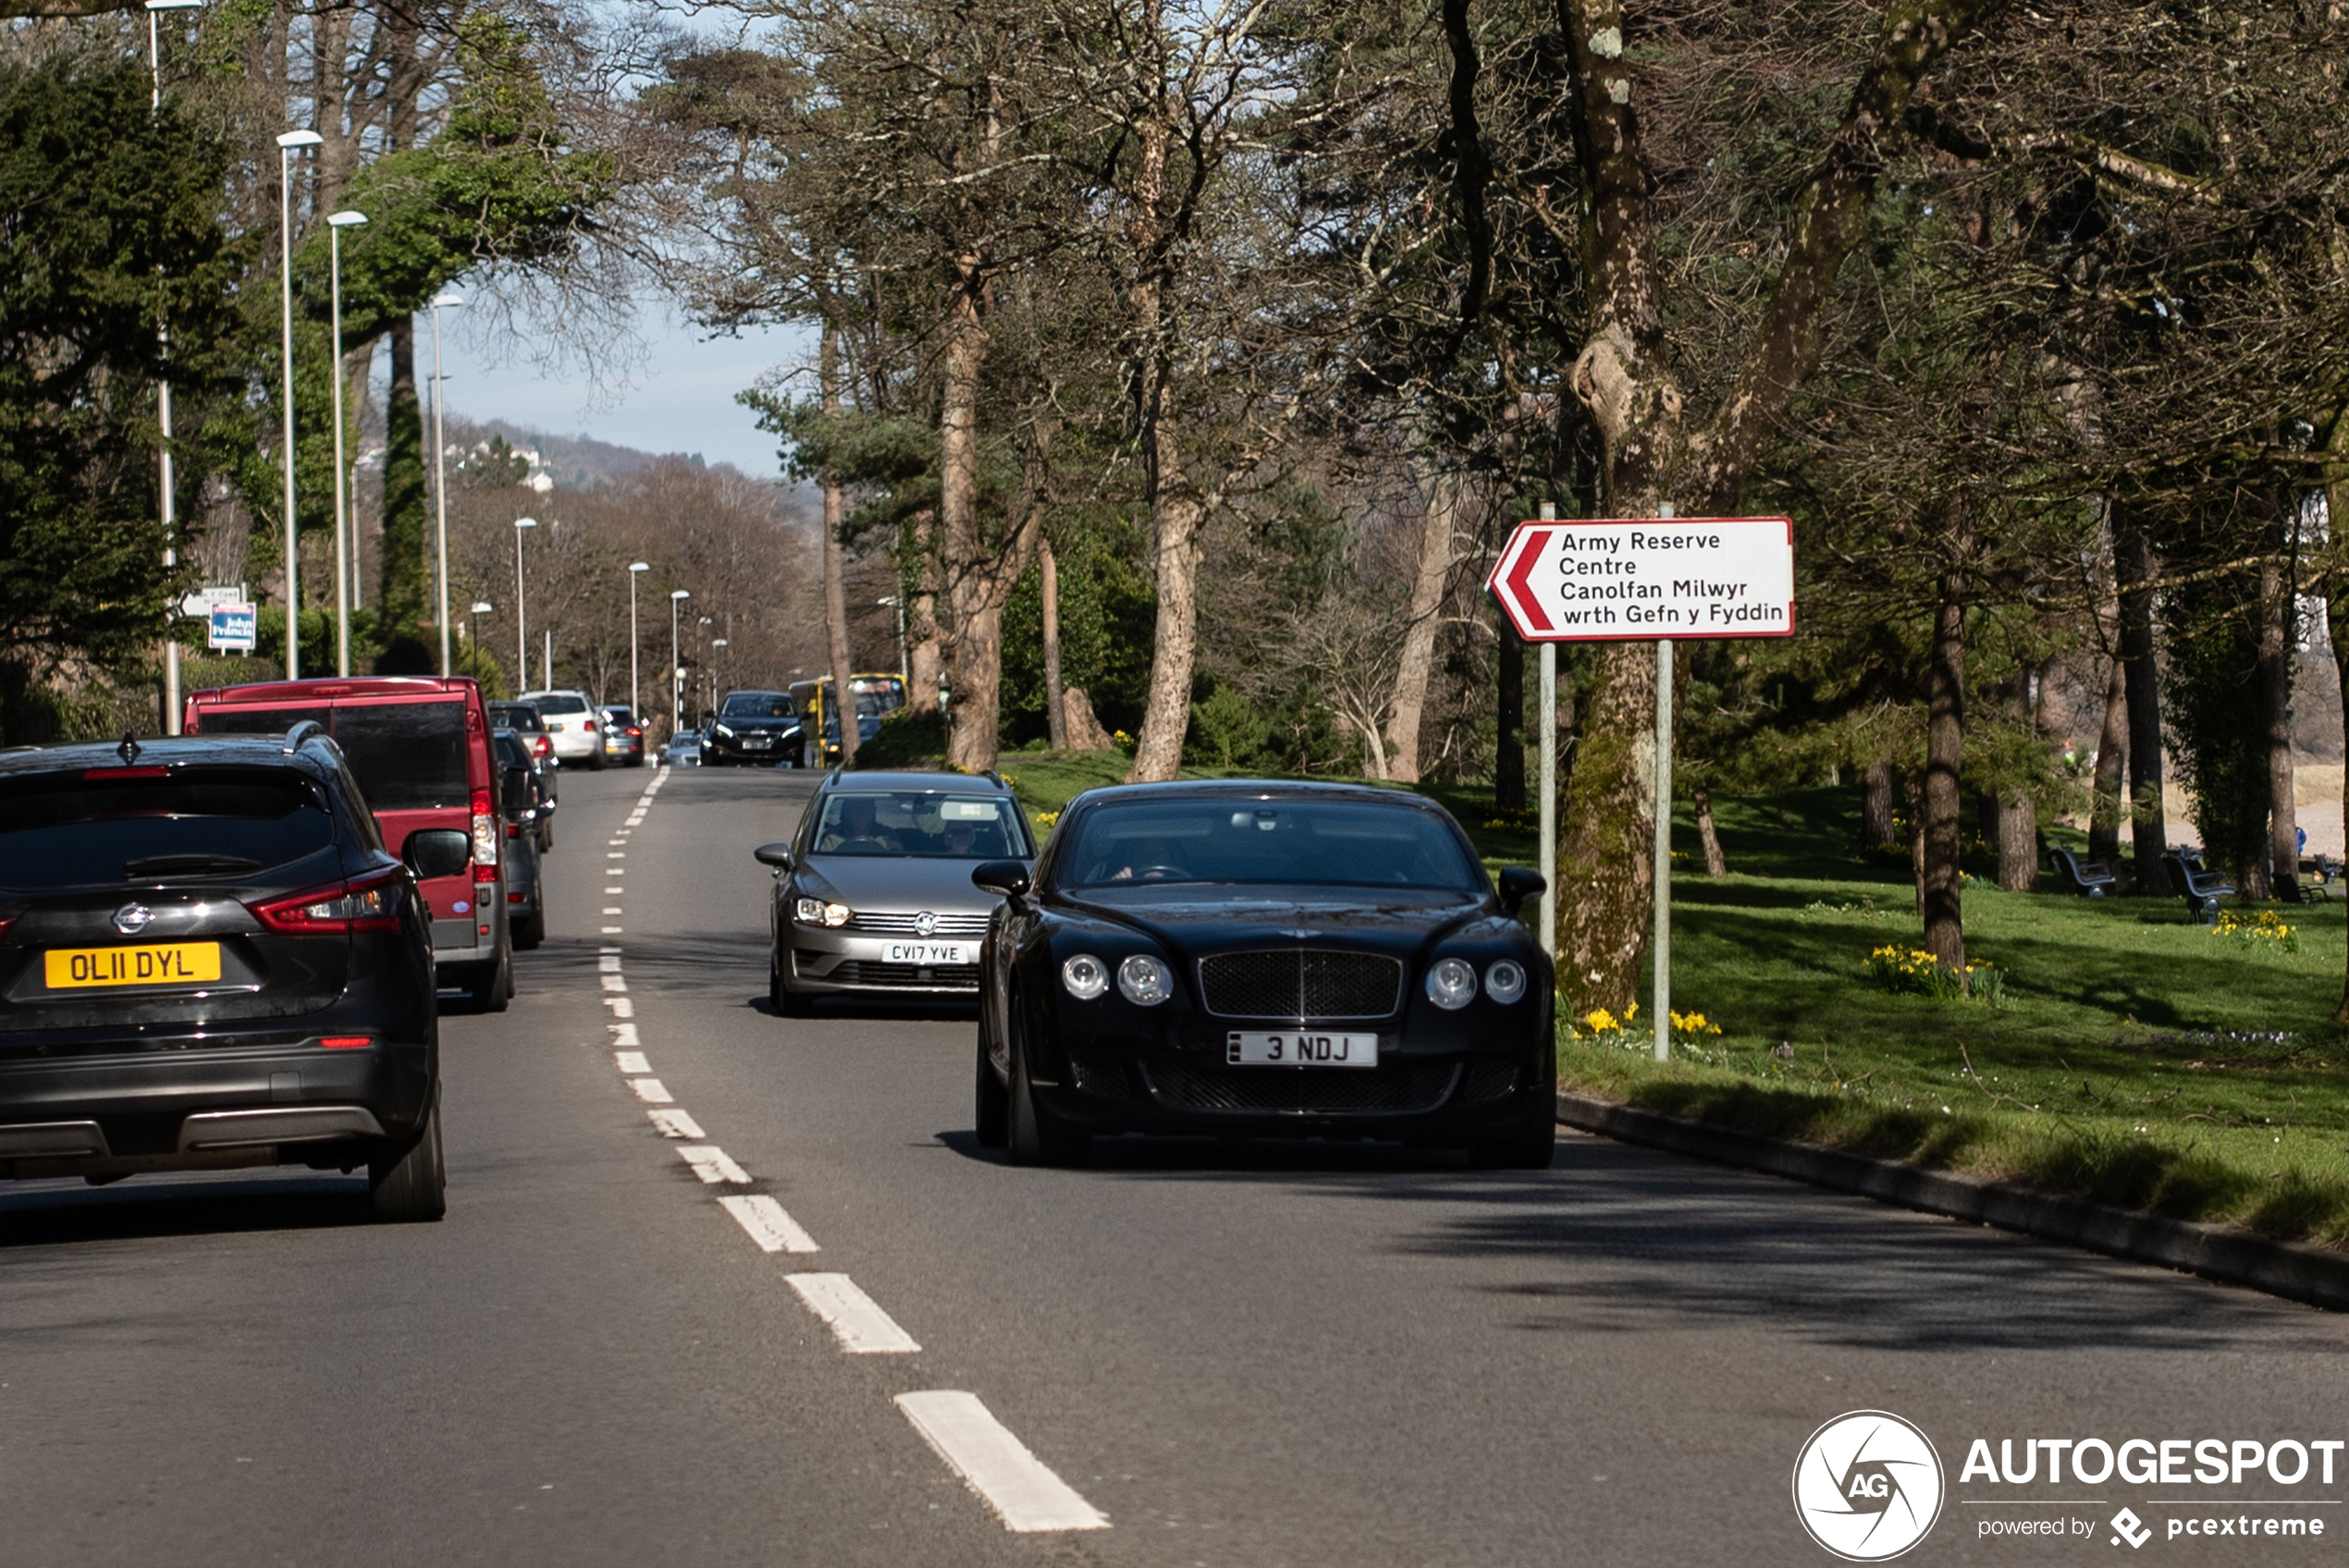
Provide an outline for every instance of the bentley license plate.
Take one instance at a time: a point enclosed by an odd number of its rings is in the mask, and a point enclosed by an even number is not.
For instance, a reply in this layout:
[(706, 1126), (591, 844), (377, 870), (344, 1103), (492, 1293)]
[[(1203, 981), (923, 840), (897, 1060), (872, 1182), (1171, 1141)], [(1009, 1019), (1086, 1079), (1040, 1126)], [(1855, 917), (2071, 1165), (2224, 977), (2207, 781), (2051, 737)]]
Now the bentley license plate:
[(44, 983), (51, 989), (181, 984), (219, 981), (222, 973), (219, 947), (215, 941), (75, 949), (51, 949), (44, 953)]
[(1227, 1036), (1226, 1064), (1374, 1068), (1378, 1062), (1378, 1036), (1374, 1034), (1269, 1033), (1231, 1032)]
[(886, 962), (927, 965), (961, 965), (974, 961), (966, 955), (965, 946), (956, 943), (916, 943), (889, 944)]

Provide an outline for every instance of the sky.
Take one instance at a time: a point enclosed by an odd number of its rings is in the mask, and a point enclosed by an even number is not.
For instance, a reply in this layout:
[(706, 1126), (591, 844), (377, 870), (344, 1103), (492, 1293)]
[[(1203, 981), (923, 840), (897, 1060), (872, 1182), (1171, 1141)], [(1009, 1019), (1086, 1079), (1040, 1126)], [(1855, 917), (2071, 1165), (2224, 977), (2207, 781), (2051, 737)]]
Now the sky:
[[(445, 317), (443, 350), (449, 413), (478, 421), (499, 419), (560, 435), (584, 435), (657, 454), (697, 454), (707, 463), (726, 462), (756, 478), (781, 477), (776, 437), (757, 429), (755, 414), (733, 399), (772, 368), (804, 357), (804, 332), (780, 328), (708, 340), (696, 329), (668, 320), (658, 302), (646, 301), (637, 324), (645, 357), (627, 375), (599, 385), (577, 369), (547, 371), (499, 343), (478, 344)], [(428, 323), (419, 321), (420, 361), (429, 357)]]

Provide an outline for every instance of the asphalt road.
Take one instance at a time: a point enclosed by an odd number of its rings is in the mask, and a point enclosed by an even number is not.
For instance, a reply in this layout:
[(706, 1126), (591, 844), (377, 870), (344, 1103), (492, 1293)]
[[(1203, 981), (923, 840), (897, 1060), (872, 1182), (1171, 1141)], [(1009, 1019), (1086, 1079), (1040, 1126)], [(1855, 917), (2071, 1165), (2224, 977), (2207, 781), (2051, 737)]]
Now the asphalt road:
[[(1485, 1175), (1439, 1157), (1115, 1144), (1083, 1170), (1014, 1170), (969, 1136), (972, 1023), (966, 1015), (861, 1009), (787, 1023), (765, 1003), (765, 874), (748, 851), (790, 830), (811, 781), (787, 773), (570, 774), (548, 874), (551, 929), (508, 1014), (444, 1020), (449, 1218), (435, 1227), (367, 1224), (362, 1180), (301, 1173), (0, 1186), (0, 1564), (640, 1563), (1301, 1565), (1827, 1562), (1795, 1525), (1788, 1475), (1805, 1436), (1842, 1411), (1888, 1408), (1922, 1425), (1938, 1443), (1952, 1501), (1912, 1562), (2111, 1561), (2109, 1543), (1982, 1538), (1985, 1495), (2117, 1506), (2143, 1489), (1960, 1485), (1957, 1468), (1972, 1437), (2341, 1437), (2349, 1321), (2244, 1292), (1591, 1138), (1567, 1136), (1549, 1172)], [(924, 1439), (896, 1396), (947, 1390), (971, 1395), (1015, 1442), (990, 1496), (1039, 1501), (1018, 1446), (1064, 1485), (1038, 1505), (1097, 1509), (1106, 1528), (1015, 1533)], [(2346, 1508), (2321, 1546), (2156, 1541), (2166, 1562), (2285, 1562), (2336, 1556)], [(867, 1337), (898, 1331), (919, 1350), (851, 1354), (804, 1292)], [(2342, 1482), (2291, 1489), (2300, 1512), (2349, 1494)], [(666, 1136), (653, 1112), (684, 1112), (686, 1137)], [(2274, 1498), (2255, 1480), (2219, 1500)]]

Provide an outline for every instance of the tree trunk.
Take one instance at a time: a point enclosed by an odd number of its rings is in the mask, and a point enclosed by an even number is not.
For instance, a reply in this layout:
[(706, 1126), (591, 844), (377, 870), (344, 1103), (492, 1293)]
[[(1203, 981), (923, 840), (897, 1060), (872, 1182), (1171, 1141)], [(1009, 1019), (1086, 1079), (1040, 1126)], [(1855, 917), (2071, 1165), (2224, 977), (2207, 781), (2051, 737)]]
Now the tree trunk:
[(2091, 822), (2088, 845), (2089, 860), (2111, 865), (2119, 859), (2119, 834), (2129, 732), (2129, 717), (2125, 660), (2115, 658), (2111, 665), (2093, 779)]
[(2037, 824), (2033, 794), (2019, 790), (2008, 793), (2000, 802), (1998, 841), (1998, 881), (2001, 890), (2025, 892), (2035, 891), (2039, 861)]
[[(2294, 591), (2282, 564), (2271, 555), (2260, 567), (2259, 582), (2262, 616), (2258, 642), (2258, 678), (2266, 721), (2269, 802), (2268, 859), (2269, 896), (2291, 901), (2300, 900), (2291, 713), (2294, 639)], [(2279, 549), (2284, 541), (2274, 537), (2270, 545)]]
[(1942, 964), (1962, 974), (1965, 965), (1960, 877), (1962, 834), (1960, 782), (1963, 735), (1965, 610), (1955, 577), (1945, 577), (1940, 583), (1930, 664), (1923, 831), (1923, 900), (1924, 946)]
[(1050, 747), (1055, 751), (1068, 750), (1070, 742), (1064, 703), (1059, 626), (1059, 598), (1056, 557), (1048, 539), (1040, 542), (1040, 589), (1042, 618), (1042, 645)]
[[(824, 596), (827, 657), (842, 721), (841, 728), (841, 767), (853, 768), (861, 736), (849, 710), (854, 706), (850, 684), (852, 664), (845, 604), (844, 549), (840, 534), (844, 518), (844, 496), (836, 470), (828, 465), (822, 476), (822, 588)], [(838, 416), (840, 403), (840, 368), (837, 327), (828, 313), (821, 326), (819, 371), (822, 409), (828, 418)]]
[(1600, 643), (1595, 683), (1571, 776), (1562, 791), (1556, 864), (1558, 882), (1557, 986), (1572, 1017), (1601, 1007), (1620, 1018), (1638, 994), (1637, 962), (1645, 943), (1653, 890), (1654, 644), (1645, 641)]
[(1897, 847), (1899, 843), (1895, 816), (1893, 768), (1889, 759), (1878, 759), (1869, 764), (1865, 771), (1863, 790), (1861, 833), (1863, 850), (1873, 851)]
[(1701, 789), (1693, 791), (1692, 800), (1696, 825), (1704, 859), (1706, 876), (1716, 878), (1726, 876), (1728, 870), (1716, 829), (1709, 790)]
[(914, 713), (935, 713), (939, 708), (941, 659), (940, 632), (936, 613), (938, 573), (935, 515), (926, 513), (914, 520), (913, 531), (916, 559), (905, 632), (909, 643), (907, 708)]
[(2164, 897), (2171, 891), (2162, 856), (2166, 851), (2166, 813), (2162, 796), (2163, 766), (2157, 663), (2155, 658), (2153, 592), (2138, 586), (2152, 577), (2151, 554), (2144, 531), (2126, 508), (2116, 504), (2114, 536), (2116, 573), (2121, 584), (2121, 648), (2126, 669), (2130, 738), (2131, 806), (2135, 890), (2145, 896)]
[[(1174, 262), (1164, 214), (1166, 155), (1174, 132), (1175, 102), (1171, 92), (1162, 88), (1139, 129), (1131, 239), (1137, 262), (1136, 281), (1128, 295), (1138, 357), (1138, 398), (1157, 604), (1152, 661), (1142, 726), (1128, 782), (1164, 781), (1176, 777), (1188, 728), (1197, 651), (1197, 579), (1204, 510), (1187, 481), (1179, 449), (1177, 415), (1168, 403), (1174, 346), (1166, 341), (1165, 293)], [(1158, 52), (1163, 18), (1155, 3), (1146, 7), (1153, 54)]]
[(1496, 740), (1494, 768), (1495, 806), (1502, 811), (1522, 811), (1528, 805), (1523, 734), (1525, 646), (1505, 616), (1498, 626), (1496, 655), (1497, 694)]
[(1466, 484), (1457, 472), (1428, 472), (1423, 466), (1419, 487), (1425, 506), (1409, 613), (1389, 710), (1387, 777), (1407, 783), (1420, 779), (1420, 736), (1447, 579), (1456, 558), (1455, 542)]
[(1922, 774), (1905, 769), (1900, 777), (1911, 826), (1909, 846), (1912, 863), (1913, 904), (1915, 913), (1922, 921), (1925, 906), (1925, 812)]
[(981, 315), (983, 286), (967, 260), (947, 327), (940, 420), (941, 483), (939, 500), (940, 555), (949, 614), (946, 648), (952, 702), (948, 723), (947, 761), (972, 773), (990, 768), (996, 759), (1001, 668), (1000, 613), (979, 531), (977, 423), (981, 372), (989, 347), (987, 328)]

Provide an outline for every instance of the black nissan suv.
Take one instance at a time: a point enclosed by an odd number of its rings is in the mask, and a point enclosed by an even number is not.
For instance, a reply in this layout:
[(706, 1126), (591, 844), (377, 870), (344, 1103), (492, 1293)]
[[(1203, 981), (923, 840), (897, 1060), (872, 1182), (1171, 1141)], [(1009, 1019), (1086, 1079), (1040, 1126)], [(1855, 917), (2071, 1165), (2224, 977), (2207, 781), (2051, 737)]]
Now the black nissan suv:
[(422, 829), (390, 853), (340, 752), (316, 723), (302, 722), (282, 737), (203, 737), (0, 751), (0, 1178), (84, 1177), (94, 1184), (141, 1172), (284, 1164), (369, 1173), (375, 1215), (392, 1220), (437, 1220), (444, 1210), (436, 992), (429, 922), (415, 880), (461, 871), (472, 851), (465, 832)]

